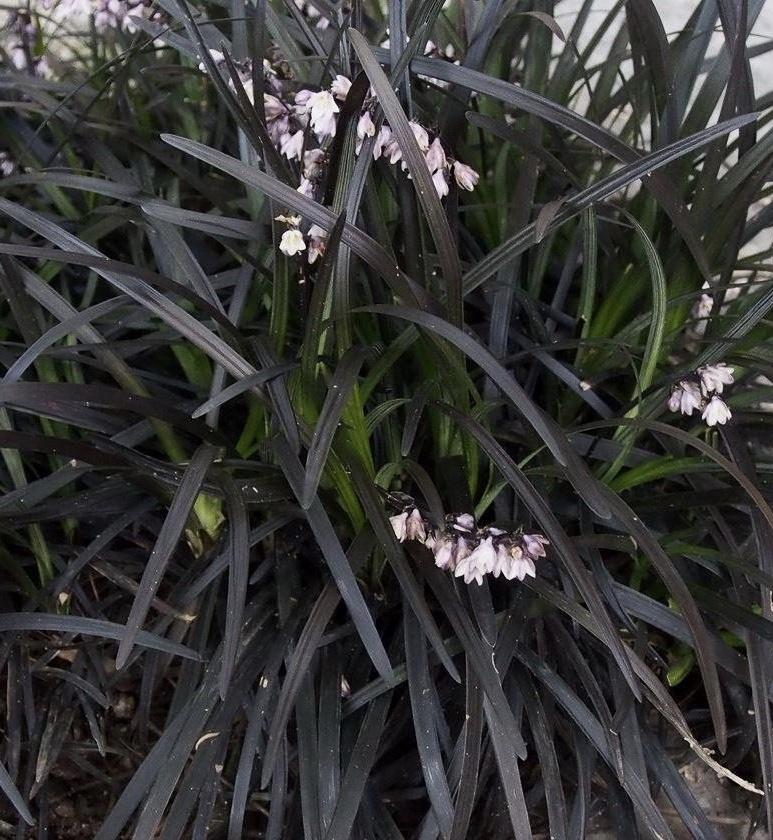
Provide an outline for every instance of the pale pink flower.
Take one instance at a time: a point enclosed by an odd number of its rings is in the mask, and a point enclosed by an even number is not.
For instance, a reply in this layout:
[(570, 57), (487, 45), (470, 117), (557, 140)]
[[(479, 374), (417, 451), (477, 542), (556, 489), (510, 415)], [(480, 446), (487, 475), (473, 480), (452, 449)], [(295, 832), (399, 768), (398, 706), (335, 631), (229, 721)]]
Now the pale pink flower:
[(445, 174), (445, 170), (439, 168), (432, 177), (432, 181), (438, 195), (441, 199), (447, 195), (449, 191), (448, 183)]
[(329, 91), (320, 91), (311, 95), (305, 107), (310, 114), (312, 128), (320, 141), (328, 137), (334, 136), (336, 131), (336, 115), (340, 110), (333, 97)]
[(278, 97), (268, 93), (264, 93), (263, 97), (264, 103), (264, 108), (267, 121), (275, 120), (287, 114), (287, 109), (283, 102)]
[(417, 540), (424, 543), (426, 537), (426, 530), (424, 521), (418, 509), (414, 508), (409, 515), (406, 522), (406, 538), (410, 540)]
[[(224, 55), (221, 51), (213, 49), (208, 50), (210, 56), (212, 60), (216, 65), (221, 63), (225, 61)], [(199, 63), (198, 68), (201, 72), (207, 72), (207, 66), (203, 61)]]
[(314, 183), (309, 179), (302, 176), (300, 185), (296, 189), (296, 191), (308, 198), (314, 199), (314, 194), (315, 190)]
[(342, 101), (346, 99), (352, 84), (351, 80), (345, 76), (338, 74), (331, 85), (330, 90), (337, 100)]
[(308, 254), (308, 263), (312, 264), (320, 257), (324, 254), (327, 241), (327, 234), (325, 230), (316, 224), (311, 226), (308, 232), (309, 239)]
[(399, 542), (404, 542), (407, 535), (407, 526), (408, 512), (404, 511), (401, 513), (390, 517), (390, 522), (395, 535)]
[(306, 108), (310, 99), (314, 95), (314, 91), (307, 89), (300, 89), (295, 95), (294, 99), (295, 105), (302, 109)]
[(446, 155), (439, 138), (435, 138), (431, 144), (426, 154), (426, 160), (430, 173), (433, 174), (440, 169), (444, 169), (447, 165)]
[(453, 168), (454, 177), (458, 186), (463, 189), (471, 191), (475, 188), (479, 180), (479, 174), (471, 167), (458, 161), (454, 161)]
[(429, 137), (427, 131), (419, 124), (414, 121), (409, 121), (409, 125), (420, 149), (424, 154), (429, 150)]
[(675, 413), (679, 411), (681, 404), (681, 391), (677, 388), (672, 388), (667, 403), (669, 410)]
[(373, 137), (375, 134), (375, 126), (369, 111), (364, 111), (358, 121), (356, 130), (357, 136), (356, 153), (359, 154), (363, 143), (366, 137)]
[(702, 398), (699, 386), (695, 383), (688, 380), (680, 380), (672, 389), (668, 402), (668, 406), (671, 411), (675, 412), (679, 411), (683, 414), (690, 416), (692, 415), (693, 410), (700, 409), (702, 404)]
[(546, 537), (541, 534), (536, 533), (534, 534), (522, 534), (521, 539), (525, 552), (534, 559), (547, 556), (544, 547), (550, 544)]
[(390, 164), (394, 165), (402, 159), (402, 152), (396, 138), (393, 134), (389, 141), (385, 146), (383, 151), (384, 157), (388, 158)]
[(267, 121), (267, 129), (270, 137), (275, 146), (279, 146), (281, 142), (282, 137), (286, 135), (289, 131), (290, 121), (288, 115), (282, 115), (275, 119)]
[(472, 552), (457, 563), (455, 573), (456, 577), (463, 577), (466, 584), (470, 584), (474, 579), (480, 586), (484, 575), (493, 571), (497, 561), (497, 552), (493, 545), (493, 537), (485, 537)]
[(718, 363), (715, 365), (708, 365), (698, 368), (697, 372), (701, 381), (701, 389), (706, 397), (712, 392), (722, 395), (724, 385), (729, 385), (734, 383), (733, 373), (734, 369), (728, 366), (724, 363)]
[(715, 394), (708, 402), (703, 412), (702, 417), (708, 426), (723, 425), (732, 417), (731, 412), (729, 408), (722, 398)]
[(456, 539), (453, 554), (453, 566), (455, 570), (457, 565), (468, 557), (471, 553), (469, 542), (465, 538), (460, 536)]
[(374, 160), (377, 160), (381, 155), (385, 153), (385, 147), (390, 143), (392, 135), (389, 126), (382, 124), (377, 135), (373, 148), (373, 154)]
[(293, 116), (295, 121), (301, 128), (305, 129), (308, 127), (309, 119), (309, 115), (305, 106), (293, 105), (292, 110)]
[(315, 28), (323, 31), (329, 27), (330, 21), (327, 17), (323, 15), (313, 6), (310, 3), (307, 7), (307, 13), (310, 19), (317, 19), (315, 26)]
[(304, 133), (301, 129), (292, 134), (288, 133), (281, 138), (280, 143), (281, 153), (289, 160), (300, 160), (304, 141)]
[(301, 220), (301, 215), (291, 215), (281, 214), (273, 218), (278, 221), (293, 227), (299, 227)]
[(8, 177), (13, 174), (15, 167), (15, 163), (9, 154), (4, 151), (0, 151), (0, 174), (4, 177)]
[(500, 573), (508, 580), (518, 579), (522, 581), (527, 575), (536, 577), (536, 568), (532, 559), (519, 544), (513, 543), (509, 545), (503, 544), (499, 547), (497, 554), (497, 563), (493, 576), (498, 577)]
[(438, 568), (454, 571), (454, 541), (447, 537), (442, 537), (434, 542), (433, 551), (435, 563)]
[(703, 293), (699, 299), (695, 303), (692, 308), (692, 316), (696, 319), (705, 319), (710, 315), (713, 308), (713, 298), (710, 294)]
[(473, 515), (468, 513), (458, 514), (454, 519), (454, 529), (466, 532), (471, 532), (475, 526), (475, 519)]

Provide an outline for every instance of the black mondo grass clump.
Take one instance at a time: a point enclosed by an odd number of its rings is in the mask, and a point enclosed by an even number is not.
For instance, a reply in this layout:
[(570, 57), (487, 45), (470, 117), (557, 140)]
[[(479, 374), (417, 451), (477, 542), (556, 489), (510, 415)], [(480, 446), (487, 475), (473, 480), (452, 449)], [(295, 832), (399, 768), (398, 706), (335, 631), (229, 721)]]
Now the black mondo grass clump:
[(585, 3), (571, 15), (563, 2), (135, 2), (55, 2), (13, 11), (0, 38), (0, 660), (4, 682), (0, 752), (0, 836), (70, 838), (368, 839), (577, 838), (602, 828), (617, 837), (726, 837), (690, 780), (697, 765), (725, 786), (749, 832), (773, 827), (773, 514), (771, 510), (772, 102), (755, 87), (772, 43), (754, 32), (763, 3), (698, 2), (680, 32), (667, 34), (651, 2)]

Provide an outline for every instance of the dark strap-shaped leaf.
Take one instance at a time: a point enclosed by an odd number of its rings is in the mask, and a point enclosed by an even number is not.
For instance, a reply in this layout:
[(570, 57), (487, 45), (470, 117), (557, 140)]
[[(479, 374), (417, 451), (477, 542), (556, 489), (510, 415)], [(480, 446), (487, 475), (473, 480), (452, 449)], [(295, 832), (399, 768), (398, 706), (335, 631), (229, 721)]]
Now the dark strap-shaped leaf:
[(177, 546), (203, 482), (207, 471), (217, 454), (217, 449), (206, 444), (199, 447), (186, 470), (179, 487), (173, 499), (143, 574), (126, 623), (126, 628), (116, 656), (116, 668), (120, 669), (126, 664), (134, 644), (162, 578), (165, 569)]
[(27, 805), (4, 765), (0, 762), (0, 788), (15, 809), (25, 822), (31, 826), (35, 824), (35, 821), (31, 814)]
[(338, 426), (347, 401), (357, 381), (358, 372), (368, 352), (360, 348), (352, 347), (342, 357), (328, 386), (328, 391), (313, 432), (307, 456), (305, 473), (300, 501), (303, 508), (307, 509), (314, 500), (336, 430)]
[(513, 375), (502, 366), (487, 349), (460, 329), (435, 315), (402, 306), (375, 305), (363, 308), (359, 311), (373, 312), (407, 320), (425, 328), (430, 334), (439, 335), (451, 342), (473, 361), (478, 364), (512, 402), (514, 407), (532, 427), (559, 463), (566, 468), (570, 480), (589, 506), (602, 517), (607, 518), (609, 514), (609, 507), (597, 486), (598, 482), (590, 476), (589, 471), (573, 449), (556, 423), (535, 405)]
[[(362, 641), (377, 670), (388, 681), (392, 670), (389, 658), (342, 547), (328, 516), (317, 496), (305, 511), (306, 517), (325, 561), (340, 593), (345, 602)], [(274, 444), (278, 461), (296, 495), (300, 496), (304, 473), (300, 461), (284, 440), (276, 440)]]
[(349, 840), (357, 813), (359, 809), (366, 782), (378, 755), (378, 745), (384, 729), (391, 696), (390, 692), (379, 697), (371, 703), (361, 726), (341, 787), (341, 792), (335, 809), (330, 827), (325, 836), (325, 840)]
[(438, 252), (438, 258), (446, 286), (448, 319), (457, 326), (462, 324), (462, 300), (461, 269), (457, 249), (444, 211), (431, 178), (428, 167), (390, 81), (384, 73), (363, 36), (352, 27), (348, 31), (349, 38), (372, 85), (391, 128), (396, 137), (416, 189), (418, 199), (423, 209)]
[[(107, 621), (78, 616), (35, 613), (0, 613), (0, 632), (60, 632), (77, 634), (120, 641), (123, 637), (125, 630), (124, 626)], [(136, 637), (136, 645), (188, 659), (199, 660), (199, 655), (187, 647), (145, 631), (140, 631)]]

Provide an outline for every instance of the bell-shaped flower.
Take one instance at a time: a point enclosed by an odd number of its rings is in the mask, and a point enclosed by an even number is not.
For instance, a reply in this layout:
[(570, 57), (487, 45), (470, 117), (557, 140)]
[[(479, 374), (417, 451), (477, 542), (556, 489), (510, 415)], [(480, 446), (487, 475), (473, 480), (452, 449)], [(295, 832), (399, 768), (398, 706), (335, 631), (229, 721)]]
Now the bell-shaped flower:
[(300, 90), (295, 94), (294, 99), (295, 104), (299, 109), (303, 109), (305, 111), (308, 106), (309, 101), (314, 94), (314, 91), (305, 88)]
[(280, 139), (280, 149), (282, 154), (289, 160), (300, 160), (301, 158), (304, 140), (304, 133), (301, 129), (292, 134), (287, 133)]
[(407, 534), (407, 529), (408, 511), (404, 511), (401, 513), (390, 517), (390, 523), (397, 539), (401, 543), (405, 541)]
[(308, 234), (309, 240), (307, 260), (309, 264), (314, 264), (318, 258), (322, 256), (325, 252), (327, 241), (327, 232), (321, 227), (315, 224), (309, 228)]
[(359, 154), (365, 139), (376, 135), (376, 130), (370, 112), (366, 110), (363, 112), (358, 121), (356, 131), (357, 139), (355, 152)]
[(449, 188), (444, 169), (439, 169), (432, 175), (432, 181), (439, 198), (443, 198), (449, 193)]
[(447, 160), (446, 155), (439, 138), (435, 138), (429, 147), (425, 157), (430, 173), (433, 174), (439, 170), (447, 168)]
[(382, 125), (377, 135), (373, 148), (373, 156), (375, 161), (385, 153), (385, 148), (390, 142), (392, 138), (391, 130), (388, 125)]
[(494, 576), (498, 577), (500, 573), (508, 580), (523, 580), (526, 575), (536, 577), (536, 568), (532, 559), (527, 553), (522, 546), (515, 542), (506, 541), (500, 544), (497, 554), (497, 564), (494, 570)]
[(290, 124), (289, 117), (286, 115), (281, 115), (275, 119), (267, 121), (267, 127), (268, 133), (275, 146), (280, 147), (282, 138), (284, 136), (288, 133)]
[(473, 551), (457, 563), (455, 573), (456, 577), (463, 577), (465, 582), (469, 584), (474, 580), (481, 586), (483, 575), (493, 571), (497, 561), (497, 552), (493, 545), (493, 537), (485, 537)]
[(723, 425), (732, 417), (731, 412), (729, 408), (722, 398), (715, 394), (708, 402), (703, 412), (702, 417), (708, 426)]
[(429, 136), (426, 130), (421, 125), (414, 121), (409, 121), (409, 125), (413, 133), (419, 147), (422, 152), (425, 153), (429, 150)]
[(393, 165), (400, 161), (402, 157), (402, 152), (396, 138), (393, 134), (388, 142), (384, 147), (383, 154), (389, 161), (389, 163)]
[(523, 534), (521, 537), (521, 542), (525, 552), (534, 559), (547, 556), (544, 547), (550, 544), (548, 540), (542, 534), (536, 533), (534, 534)]
[(414, 508), (410, 513), (406, 522), (406, 538), (410, 540), (417, 540), (424, 543), (426, 537), (426, 529), (425, 522), (418, 509)]
[(688, 380), (680, 380), (672, 389), (668, 402), (668, 406), (671, 411), (675, 412), (679, 411), (683, 414), (691, 416), (693, 411), (701, 408), (702, 402), (701, 390), (697, 384)]
[(725, 385), (733, 384), (734, 380), (733, 375), (734, 368), (729, 367), (724, 363), (718, 363), (714, 365), (708, 365), (698, 368), (697, 372), (701, 381), (701, 388), (705, 397), (714, 392), (721, 395)]
[(289, 256), (294, 256), (306, 249), (306, 244), (302, 233), (296, 228), (292, 228), (285, 231), (282, 236), (279, 247), (281, 252)]
[(352, 84), (351, 80), (345, 76), (338, 74), (331, 85), (330, 89), (335, 98), (341, 101), (345, 100), (348, 94)]
[(694, 303), (691, 312), (692, 317), (696, 319), (704, 319), (709, 317), (713, 308), (713, 298), (710, 294), (703, 293), (699, 299)]
[(454, 517), (453, 525), (454, 529), (466, 532), (471, 532), (475, 526), (475, 519), (473, 515), (468, 513), (463, 513)]
[(264, 93), (263, 97), (266, 120), (269, 121), (275, 120), (281, 116), (286, 115), (287, 109), (285, 105), (277, 96), (268, 93)]
[(471, 167), (459, 161), (454, 161), (453, 168), (454, 177), (457, 184), (460, 188), (471, 191), (475, 188), (479, 180), (479, 174)]
[(439, 568), (450, 571), (453, 571), (455, 567), (454, 559), (455, 551), (455, 541), (446, 535), (434, 541), (433, 552), (435, 564)]
[(314, 198), (315, 187), (313, 182), (309, 179), (305, 177), (302, 177), (300, 185), (296, 189), (300, 194), (312, 199)]
[[(211, 58), (213, 62), (217, 65), (225, 61), (224, 55), (220, 50), (210, 49), (208, 51)], [(201, 72), (206, 72), (207, 66), (204, 61), (199, 63), (198, 68)]]
[(340, 110), (331, 93), (323, 90), (311, 95), (306, 104), (306, 110), (310, 113), (311, 125), (319, 141), (334, 136), (336, 131), (336, 115)]

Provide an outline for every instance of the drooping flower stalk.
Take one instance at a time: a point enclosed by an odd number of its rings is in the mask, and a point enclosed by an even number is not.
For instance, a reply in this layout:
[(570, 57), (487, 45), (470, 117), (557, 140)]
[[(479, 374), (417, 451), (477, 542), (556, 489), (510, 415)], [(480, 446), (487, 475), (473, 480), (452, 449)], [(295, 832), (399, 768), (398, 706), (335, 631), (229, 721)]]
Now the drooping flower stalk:
[(411, 501), (400, 513), (390, 517), (390, 523), (399, 542), (414, 540), (422, 543), (432, 552), (436, 566), (463, 579), (466, 584), (474, 582), (481, 586), (485, 575), (502, 576), (508, 580), (523, 580), (527, 575), (534, 577), (536, 573), (536, 562), (546, 556), (545, 548), (550, 542), (540, 533), (525, 534), (521, 531), (512, 532), (492, 526), (478, 527), (472, 514), (466, 513), (448, 515), (441, 528), (434, 528)]

